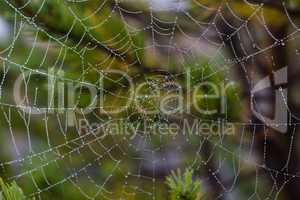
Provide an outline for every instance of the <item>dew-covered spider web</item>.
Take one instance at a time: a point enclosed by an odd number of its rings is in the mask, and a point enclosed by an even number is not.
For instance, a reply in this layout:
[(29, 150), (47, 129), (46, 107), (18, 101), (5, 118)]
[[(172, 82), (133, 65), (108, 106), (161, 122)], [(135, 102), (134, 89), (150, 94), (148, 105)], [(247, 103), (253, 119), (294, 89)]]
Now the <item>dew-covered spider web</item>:
[[(49, 199), (167, 199), (169, 189), (164, 181), (172, 170), (189, 168), (194, 170), (195, 178), (200, 179), (203, 195), (215, 199), (281, 199), (300, 181), (297, 158), (297, 137), (298, 127), (297, 108), (290, 109), (289, 103), (297, 104), (297, 88), (286, 90), (288, 84), (295, 88), (299, 48), (299, 29), (297, 23), (297, 5), (291, 1), (280, 3), (251, 1), (153, 0), (108, 0), (104, 1), (82, 0), (27, 0), (2, 0), (0, 4), (1, 25), (0, 40), (0, 59), (1, 63), (0, 84), (0, 150), (0, 176), (6, 181), (16, 181), (28, 198)], [(255, 93), (251, 93), (258, 83), (264, 83)], [(278, 111), (279, 120), (272, 120)]]

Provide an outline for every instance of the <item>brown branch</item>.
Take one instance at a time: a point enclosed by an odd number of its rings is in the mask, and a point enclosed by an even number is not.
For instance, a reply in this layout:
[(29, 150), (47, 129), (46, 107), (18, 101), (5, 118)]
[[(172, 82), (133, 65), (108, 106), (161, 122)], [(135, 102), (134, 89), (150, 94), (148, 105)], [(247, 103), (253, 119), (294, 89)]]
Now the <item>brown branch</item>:
[[(138, 61), (138, 59), (133, 58), (128, 55), (122, 56), (122, 53), (115, 50), (111, 47), (99, 44), (99, 40), (98, 42), (95, 38), (84, 36), (82, 39), (82, 36), (77, 35), (72, 32), (68, 33), (68, 30), (63, 30), (54, 24), (49, 22), (50, 17), (48, 16), (40, 16), (36, 18), (34, 18), (34, 23), (35, 23), (39, 26), (45, 28), (50, 32), (58, 35), (65, 36), (68, 34), (70, 40), (74, 42), (82, 41), (81, 42), (81, 46), (90, 46), (95, 47), (103, 52), (112, 56), (118, 60), (119, 62), (123, 63), (128, 66), (132, 66), (137, 68), (140, 74), (141, 73), (150, 73), (154, 71), (167, 71), (158, 67), (154, 68), (153, 68), (146, 66)], [(30, 17), (32, 18), (35, 14), (33, 10), (29, 7), (27, 6), (22, 9), (25, 15), (25, 16)], [(21, 8), (24, 4), (25, 3), (21, 0), (14, 0), (16, 6)]]

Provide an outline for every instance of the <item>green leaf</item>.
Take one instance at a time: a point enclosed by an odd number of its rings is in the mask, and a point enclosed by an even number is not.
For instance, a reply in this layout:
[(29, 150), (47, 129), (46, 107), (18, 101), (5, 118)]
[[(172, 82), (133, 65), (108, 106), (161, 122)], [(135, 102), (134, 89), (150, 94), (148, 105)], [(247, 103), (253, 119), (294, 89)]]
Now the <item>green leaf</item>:
[[(0, 193), (0, 200), (21, 200), (26, 199), (26, 197), (23, 192), (21, 188), (19, 187), (15, 181), (10, 184), (3, 183), (5, 182), (0, 178), (0, 187), (2, 191)], [(33, 198), (32, 200), (34, 200)]]
[(170, 190), (170, 199), (173, 200), (200, 200), (201, 196), (201, 189), (200, 185), (201, 185), (199, 180), (194, 180), (193, 177), (193, 173), (194, 173), (192, 169), (186, 169), (184, 173), (182, 174), (180, 169), (177, 169), (177, 172), (172, 171), (170, 176), (166, 178), (166, 183), (168, 186)]

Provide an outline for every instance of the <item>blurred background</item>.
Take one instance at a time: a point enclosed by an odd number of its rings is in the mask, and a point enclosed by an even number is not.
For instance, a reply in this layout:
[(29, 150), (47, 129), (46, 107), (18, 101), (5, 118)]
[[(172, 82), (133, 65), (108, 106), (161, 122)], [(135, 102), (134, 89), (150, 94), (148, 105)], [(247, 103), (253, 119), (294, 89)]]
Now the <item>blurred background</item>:
[[(159, 200), (168, 198), (168, 188), (165, 182), (172, 170), (192, 168), (196, 179), (201, 181), (201, 191), (207, 199), (281, 199), (294, 200), (299, 199), (300, 179), (298, 126), (299, 114), (299, 36), (300, 0), (279, 1), (275, 0), (230, 0), (102, 0), (0, 0), (0, 176), (7, 182), (16, 181), (28, 198), (45, 199), (155, 199)], [(265, 117), (273, 119), (277, 109), (287, 111), (287, 120), (269, 124), (252, 113), (251, 106)], [(195, 121), (208, 126), (218, 124), (220, 128), (215, 131), (208, 129), (192, 129), (187, 133), (183, 127), (186, 120), (191, 127)], [(160, 108), (161, 100), (168, 95), (173, 97), (163, 104), (170, 110), (177, 108), (180, 99), (185, 107), (177, 112), (163, 113)], [(255, 85), (267, 76), (270, 85), (253, 96), (251, 92)], [(140, 86), (139, 95), (134, 94), (134, 103), (123, 109), (131, 94), (132, 88), (127, 75), (136, 87)], [(210, 85), (198, 86), (205, 81), (223, 91), (222, 86), (230, 84), (218, 98), (209, 98), (217, 92)], [(287, 69), (286, 80), (277, 85), (275, 73), (282, 69)], [(89, 87), (96, 89), (97, 95), (102, 97), (101, 102), (94, 98)], [(170, 124), (179, 126), (178, 134), (171, 134)], [(158, 127), (167, 127), (167, 133), (155, 132)], [(130, 127), (124, 135), (124, 129), (110, 127), (117, 124), (121, 127)], [(232, 134), (226, 134), (227, 124), (232, 127)], [(199, 108), (206, 111), (217, 110), (213, 113), (199, 112)], [(83, 112), (93, 102), (93, 109)], [(279, 92), (280, 103), (276, 102)], [(113, 110), (123, 110), (115, 114)]]

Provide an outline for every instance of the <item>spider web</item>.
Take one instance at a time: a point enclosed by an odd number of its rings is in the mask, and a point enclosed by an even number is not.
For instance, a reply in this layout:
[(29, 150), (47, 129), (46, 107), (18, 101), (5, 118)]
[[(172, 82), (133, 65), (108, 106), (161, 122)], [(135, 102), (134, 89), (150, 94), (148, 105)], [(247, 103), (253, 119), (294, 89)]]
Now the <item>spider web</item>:
[[(86, 87), (90, 86), (105, 94), (105, 101), (114, 103), (105, 107), (112, 109), (120, 102), (129, 98), (125, 91), (128, 86), (123, 76), (116, 78), (110, 77), (105, 70), (118, 69), (131, 76), (134, 81), (145, 83), (150, 91), (167, 88), (170, 80), (176, 80), (185, 75), (188, 61), (203, 57), (205, 67), (199, 62), (191, 69), (192, 81), (198, 83), (215, 78), (219, 81), (239, 83), (233, 75), (236, 68), (242, 72), (245, 86), (250, 90), (262, 76), (259, 70), (249, 69), (248, 65), (255, 65), (261, 55), (277, 69), (285, 66), (279, 66), (270, 55), (271, 51), (295, 41), (298, 36), (299, 29), (288, 12), (288, 6), (283, 4), (285, 18), (290, 26), (290, 32), (280, 39), (269, 29), (264, 12), (266, 6), (242, 1), (249, 13), (246, 17), (242, 17), (232, 3), (221, 1), (217, 3), (205, 4), (200, 1), (167, 1), (163, 3), (159, 1), (98, 1), (55, 1), (60, 8), (59, 23), (46, 14), (51, 4), (48, 0), (15, 3), (5, 0), (4, 5), (11, 14), (10, 19), (12, 36), (6, 48), (1, 49), (0, 57), (2, 64), (0, 92), (2, 144), (8, 148), (1, 148), (1, 158), (0, 167), (5, 179), (24, 185), (24, 191), (27, 197), (47, 198), (50, 194), (72, 199), (72, 194), (78, 194), (78, 199), (163, 199), (168, 191), (164, 183), (170, 171), (179, 168), (192, 168), (198, 173), (203, 184), (204, 190), (216, 194), (216, 198), (243, 199), (277, 198), (284, 187), (291, 181), (299, 178), (298, 172), (288, 172), (289, 163), (292, 158), (295, 144), (294, 139), (298, 123), (277, 122), (276, 126), (288, 126), (292, 131), (289, 142), (286, 163), (282, 169), (269, 167), (266, 163), (270, 156), (269, 139), (271, 130), (264, 123), (255, 121), (251, 118), (244, 120), (235, 120), (231, 113), (226, 112), (221, 118), (204, 118), (208, 123), (234, 124), (236, 132), (233, 136), (219, 135), (170, 135), (152, 134), (142, 129), (131, 130), (129, 135), (111, 135), (108, 129), (99, 129), (112, 122), (129, 123), (139, 126), (141, 121), (146, 121), (148, 128), (155, 128), (174, 121), (180, 124), (175, 116), (166, 116), (162, 114), (148, 115), (132, 110), (127, 110), (120, 115), (94, 112), (84, 113), (79, 107), (81, 100), (86, 93)], [(69, 84), (79, 84), (74, 107), (58, 106), (56, 100), (52, 99), (50, 105), (41, 101), (47, 94), (44, 87), (50, 85), (39, 77), (50, 79), (53, 86), (58, 82)], [(24, 90), (24, 97), (21, 104), (14, 103), (12, 92), (16, 77), (21, 77)], [(232, 103), (242, 109), (244, 98), (238, 91), (234, 91)], [(80, 119), (91, 124), (95, 122), (101, 125), (84, 131), (77, 125)], [(261, 137), (263, 142), (263, 156), (256, 156), (256, 137)], [(178, 118), (199, 119), (198, 115), (194, 113)], [(146, 95), (140, 101), (156, 106)], [(104, 78), (110, 87), (102, 88), (100, 82)], [(284, 181), (280, 184), (276, 180), (276, 176), (284, 176)], [(234, 38), (239, 42), (240, 53), (233, 43)], [(270, 44), (262, 45), (262, 38), (267, 38)], [(266, 180), (267, 175), (274, 179), (271, 185)], [(104, 30), (108, 33), (98, 34), (96, 30)], [(227, 32), (220, 30), (220, 26), (227, 27)], [(70, 25), (63, 29), (60, 23)], [(137, 38), (142, 38), (145, 44), (141, 44)], [(167, 89), (170, 94), (177, 89)], [(196, 14), (203, 13), (202, 19)], [(298, 118), (289, 113), (294, 120)], [(227, 52), (232, 52), (232, 59)], [(29, 11), (32, 6), (35, 10)], [(247, 184), (247, 190), (243, 189)]]

